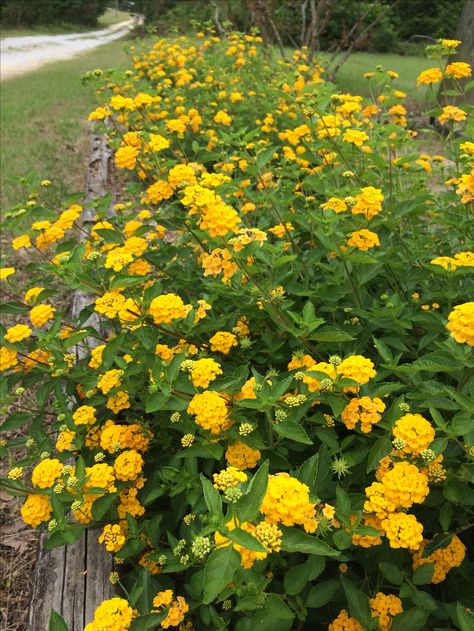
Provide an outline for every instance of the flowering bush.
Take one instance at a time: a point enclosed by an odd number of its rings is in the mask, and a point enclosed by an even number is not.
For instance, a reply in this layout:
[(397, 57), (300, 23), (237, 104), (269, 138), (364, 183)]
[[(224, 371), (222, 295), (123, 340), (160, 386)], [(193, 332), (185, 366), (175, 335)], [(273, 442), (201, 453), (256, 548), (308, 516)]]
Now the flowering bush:
[[(179, 627), (183, 630), (399, 629), (472, 628), (472, 567), (465, 558), (468, 530), (473, 524), (473, 306), (468, 291), (474, 256), (469, 250), (474, 190), (471, 107), (450, 105), (433, 110), (447, 130), (442, 152), (431, 156), (408, 125), (405, 94), (394, 88), (395, 72), (368, 73), (373, 99), (337, 92), (320, 67), (306, 63), (305, 51), (297, 51), (291, 64), (268, 59), (258, 36), (234, 35), (225, 40), (201, 33), (194, 39), (164, 39), (133, 53), (133, 69), (120, 76), (94, 71), (101, 105), (89, 116), (109, 135), (117, 167), (125, 171), (123, 196), (109, 215), (110, 198), (96, 201), (94, 224), (77, 225), (82, 209), (77, 198), (58, 211), (42, 203), (41, 185), (10, 216), (31, 220), (31, 227), (13, 240), (13, 248), (29, 251), (34, 262), (26, 266), (28, 285), (19, 292), (12, 266), (1, 269), (8, 296), (5, 312), (18, 315), (19, 323), (2, 330), (1, 366), (7, 413), (4, 431), (26, 426), (29, 438), (1, 448), (28, 447), (28, 455), (11, 469), (4, 487), (26, 499), (20, 513), (27, 524), (47, 527), (49, 547), (76, 541), (88, 526), (101, 527), (100, 541), (115, 557), (122, 594), (101, 604), (86, 631)], [(421, 74), (419, 84), (448, 81), (448, 99), (459, 93), (457, 79), (471, 73), (468, 65), (455, 62)], [(56, 298), (69, 289), (88, 291), (91, 300), (74, 322)], [(429, 53), (442, 60), (454, 51), (457, 42), (441, 41)], [(24, 404), (29, 390), (34, 392), (35, 408)]]

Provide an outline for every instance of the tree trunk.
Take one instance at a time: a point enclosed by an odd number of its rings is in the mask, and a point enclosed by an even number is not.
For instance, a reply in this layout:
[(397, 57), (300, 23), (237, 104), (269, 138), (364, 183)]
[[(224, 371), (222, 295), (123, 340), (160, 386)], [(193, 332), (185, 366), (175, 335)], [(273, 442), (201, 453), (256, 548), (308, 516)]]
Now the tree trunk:
[[(458, 49), (458, 54), (448, 57), (448, 64), (457, 61), (468, 62), (474, 70), (474, 0), (465, 0), (462, 12), (459, 21), (456, 36), (456, 38), (462, 42)], [(459, 103), (468, 103), (474, 105), (474, 89), (471, 89), (465, 96), (456, 98), (452, 97), (444, 97), (440, 94), (440, 100), (442, 104), (448, 103), (452, 104), (455, 99)], [(442, 82), (440, 88), (440, 92), (451, 87), (452, 87), (450, 80), (449, 82)], [(471, 77), (458, 80), (460, 84), (463, 87), (474, 78)]]

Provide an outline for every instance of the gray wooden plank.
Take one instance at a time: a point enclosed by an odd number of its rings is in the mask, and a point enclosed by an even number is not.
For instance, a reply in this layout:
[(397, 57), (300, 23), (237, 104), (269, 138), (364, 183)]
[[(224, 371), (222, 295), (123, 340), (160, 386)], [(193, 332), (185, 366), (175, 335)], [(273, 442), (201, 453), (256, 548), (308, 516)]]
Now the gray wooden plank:
[[(45, 550), (43, 545), (47, 535), (42, 534), (39, 541), (39, 550), (33, 578), (33, 588), (29, 614), (28, 631), (48, 631), (50, 615), (52, 608), (63, 616), (71, 631), (83, 631), (84, 626), (93, 619), (95, 609), (103, 600), (113, 596), (114, 588), (108, 579), (113, 567), (112, 557), (98, 542), (100, 531), (90, 529), (75, 544), (49, 550)], [(82, 219), (83, 224), (94, 220), (95, 210), (90, 204), (94, 198), (103, 196), (112, 189), (111, 168), (112, 155), (105, 136), (92, 136), (91, 149), (86, 188), (87, 192)], [(82, 309), (93, 301), (93, 297), (82, 291), (76, 291), (73, 296), (71, 308), (73, 319), (77, 317)], [(99, 328), (99, 319), (92, 317), (88, 320), (87, 325)], [(80, 360), (85, 353), (77, 346), (76, 355)], [(81, 232), (78, 240), (84, 240)]]

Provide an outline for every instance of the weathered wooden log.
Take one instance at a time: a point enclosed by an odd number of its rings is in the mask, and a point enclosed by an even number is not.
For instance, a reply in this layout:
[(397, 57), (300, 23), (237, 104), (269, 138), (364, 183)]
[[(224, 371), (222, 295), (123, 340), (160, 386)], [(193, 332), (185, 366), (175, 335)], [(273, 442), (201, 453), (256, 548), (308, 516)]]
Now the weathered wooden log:
[[(94, 610), (103, 600), (112, 597), (114, 589), (108, 579), (113, 567), (112, 557), (98, 542), (99, 531), (92, 529), (87, 531), (81, 539), (72, 545), (46, 550), (43, 545), (46, 539), (45, 535), (40, 536), (38, 556), (33, 579), (33, 589), (30, 607), (28, 631), (48, 631), (50, 615), (52, 609), (62, 615), (69, 627), (70, 631), (83, 631), (85, 625), (93, 619)], [(111, 153), (105, 136), (92, 136), (91, 151), (87, 174), (85, 207), (81, 218), (83, 226), (94, 220), (95, 209), (90, 205), (94, 198), (100, 198), (112, 191), (111, 168)], [(71, 309), (73, 321), (77, 319), (82, 309), (93, 302), (94, 297), (84, 291), (76, 290), (73, 295)], [(99, 320), (96, 314), (92, 314), (85, 325), (99, 329)], [(95, 337), (83, 341), (83, 347), (96, 344)], [(76, 356), (78, 360), (83, 358), (84, 352), (80, 347), (76, 347)], [(82, 232), (79, 237), (79, 241), (83, 240), (84, 236)]]

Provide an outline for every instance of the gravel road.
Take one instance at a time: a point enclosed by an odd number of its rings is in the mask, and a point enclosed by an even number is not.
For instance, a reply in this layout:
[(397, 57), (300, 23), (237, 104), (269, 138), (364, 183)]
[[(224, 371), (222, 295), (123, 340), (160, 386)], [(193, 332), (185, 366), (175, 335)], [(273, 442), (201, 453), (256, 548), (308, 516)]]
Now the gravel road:
[(17, 37), (6, 37), (0, 41), (0, 76), (2, 80), (9, 79), (13, 77), (36, 69), (48, 63), (68, 59), (86, 51), (124, 36), (135, 24), (134, 20), (125, 21), (102, 30), (74, 34), (52, 35), (41, 35)]

